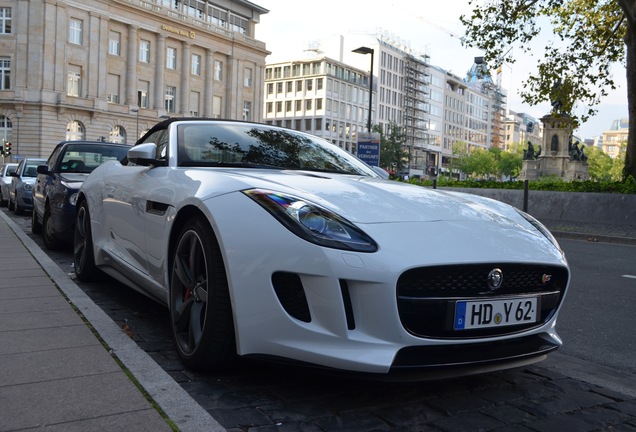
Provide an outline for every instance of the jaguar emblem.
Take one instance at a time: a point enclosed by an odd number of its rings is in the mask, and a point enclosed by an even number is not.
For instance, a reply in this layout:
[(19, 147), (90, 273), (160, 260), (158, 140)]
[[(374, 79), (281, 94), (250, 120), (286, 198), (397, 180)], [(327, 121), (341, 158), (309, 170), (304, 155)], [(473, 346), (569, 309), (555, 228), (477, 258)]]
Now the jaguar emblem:
[(499, 289), (502, 285), (503, 281), (503, 274), (501, 270), (496, 268), (489, 272), (487, 279), (488, 288), (492, 291)]

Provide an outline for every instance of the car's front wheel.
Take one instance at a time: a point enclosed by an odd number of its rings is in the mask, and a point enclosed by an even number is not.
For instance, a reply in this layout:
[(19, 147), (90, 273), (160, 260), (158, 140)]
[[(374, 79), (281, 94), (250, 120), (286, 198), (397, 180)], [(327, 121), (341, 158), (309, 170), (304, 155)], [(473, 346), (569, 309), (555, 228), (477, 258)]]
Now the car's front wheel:
[(16, 215), (22, 215), (25, 213), (24, 209), (20, 206), (18, 201), (16, 200), (14, 203), (14, 211)]
[(73, 253), (75, 274), (78, 280), (85, 282), (91, 281), (95, 279), (99, 271), (95, 264), (93, 249), (93, 244), (88, 206), (85, 200), (80, 205), (77, 211), (74, 235)]
[(182, 361), (188, 368), (199, 371), (220, 370), (228, 367), (236, 354), (235, 335), (227, 279), (219, 246), (215, 236), (206, 219), (202, 217), (195, 217), (188, 221), (180, 232), (172, 258), (172, 266), (170, 276), (170, 313), (173, 338)]
[(40, 222), (38, 221), (37, 217), (37, 213), (34, 206), (32, 211), (31, 226), (31, 230), (33, 234), (40, 234), (42, 231), (42, 226)]

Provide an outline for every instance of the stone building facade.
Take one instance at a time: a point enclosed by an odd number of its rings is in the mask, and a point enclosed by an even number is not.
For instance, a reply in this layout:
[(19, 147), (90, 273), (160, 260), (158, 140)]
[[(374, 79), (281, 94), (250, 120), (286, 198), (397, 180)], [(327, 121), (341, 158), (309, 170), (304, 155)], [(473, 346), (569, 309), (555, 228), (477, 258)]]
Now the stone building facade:
[(265, 57), (269, 54), (264, 43), (253, 38), (261, 15), (269, 11), (248, 1), (236, 0), (94, 0), (74, 1), (52, 0), (0, 0), (0, 137), (12, 142), (13, 157), (36, 156), (47, 157), (57, 142), (67, 139), (100, 139), (130, 144), (162, 118), (190, 116), (261, 121), (262, 117)]

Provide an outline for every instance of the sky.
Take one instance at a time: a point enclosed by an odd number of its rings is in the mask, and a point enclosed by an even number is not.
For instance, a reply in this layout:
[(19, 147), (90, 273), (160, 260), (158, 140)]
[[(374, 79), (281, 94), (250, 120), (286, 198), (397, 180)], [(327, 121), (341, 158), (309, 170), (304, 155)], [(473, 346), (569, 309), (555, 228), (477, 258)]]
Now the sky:
[[(256, 38), (265, 42), (267, 49), (273, 53), (267, 58), (267, 62), (285, 61), (297, 58), (305, 58), (305, 50), (319, 41), (350, 33), (373, 34), (380, 31), (391, 36), (416, 52), (426, 52), (430, 57), (430, 63), (447, 70), (463, 78), (472, 65), (474, 58), (483, 54), (479, 50), (463, 47), (459, 39), (465, 30), (459, 20), (460, 14), (470, 15), (471, 8), (467, 0), (418, 1), (410, 0), (323, 0), (315, 2), (286, 0), (251, 0), (270, 12), (261, 16), (261, 21), (256, 27)], [(617, 64), (612, 71), (618, 88), (608, 95), (597, 108), (598, 114), (580, 127), (574, 134), (584, 139), (597, 137), (610, 128), (614, 120), (628, 117), (625, 68)], [(526, 57), (520, 58), (512, 65), (504, 64), (501, 80), (502, 87), (508, 94), (508, 109), (529, 114), (537, 119), (549, 113), (551, 106), (547, 103), (535, 106), (524, 105), (517, 93), (529, 72), (535, 68), (536, 60)]]

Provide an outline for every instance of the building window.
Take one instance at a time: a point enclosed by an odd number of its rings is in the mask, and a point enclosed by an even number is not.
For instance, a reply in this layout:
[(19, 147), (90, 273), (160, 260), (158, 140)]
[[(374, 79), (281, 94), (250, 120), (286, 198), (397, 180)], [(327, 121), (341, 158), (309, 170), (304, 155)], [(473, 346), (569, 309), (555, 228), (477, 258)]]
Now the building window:
[(297, 81), (296, 82), (296, 91), (298, 92), (302, 92), (302, 82), (303, 81), (299, 80)]
[(272, 95), (274, 91), (274, 87), (273, 83), (268, 83), (267, 86), (267, 93), (268, 95)]
[(10, 119), (4, 116), (0, 116), (0, 136), (7, 141), (11, 142), (13, 137), (12, 132), (12, 123)]
[(302, 99), (301, 101), (300, 99), (295, 101), (295, 111), (299, 112), (302, 111)]
[(222, 97), (218, 96), (213, 96), (213, 114), (212, 112), (213, 118), (220, 118), (222, 115)]
[(323, 78), (319, 78), (317, 79), (316, 80), (316, 89), (318, 90), (322, 90), (323, 88)]
[(311, 91), (313, 88), (313, 80), (311, 79), (309, 79), (305, 81), (305, 87), (307, 91)]
[(67, 95), (70, 96), (79, 97), (81, 89), (81, 67), (72, 65), (68, 65), (68, 69)]
[(282, 107), (283, 109), (282, 101), (277, 101), (276, 104), (276, 113), (282, 113)]
[(12, 9), (9, 7), (2, 7), (0, 10), (0, 34), (10, 34), (12, 25)]
[(141, 108), (149, 108), (149, 85), (150, 85), (148, 81), (139, 81), (138, 86), (137, 104)]
[(230, 15), (230, 26), (229, 26), (231, 31), (238, 32), (242, 34), (247, 34), (248, 22), (247, 20), (237, 16), (232, 15), (231, 17)]
[(250, 101), (244, 101), (243, 110), (243, 121), (251, 121), (251, 107), (252, 105)]
[(194, 75), (201, 75), (201, 56), (199, 55), (194, 54), (193, 56), (192, 54), (192, 62), (191, 69), (192, 67), (191, 73)]
[(287, 112), (291, 112), (292, 110), (292, 101), (286, 101), (285, 104), (285, 111)]
[(149, 63), (150, 42), (146, 40), (140, 40), (139, 51), (139, 61), (145, 63)]
[(269, 114), (273, 112), (273, 102), (267, 102), (266, 105), (266, 112)]
[(121, 52), (121, 35), (119, 32), (111, 31), (109, 33), (109, 42), (108, 53), (111, 55), (120, 56)]
[(221, 81), (223, 80), (223, 62), (214, 60), (214, 80)]
[(176, 87), (172, 86), (166, 86), (164, 105), (165, 110), (169, 112), (175, 112), (175, 105)]
[(277, 82), (276, 85), (276, 93), (279, 94), (283, 93), (283, 83), (281, 82)]
[(200, 103), (200, 93), (194, 91), (190, 93), (190, 111), (189, 109), (190, 116), (197, 117), (201, 114), (199, 109)]
[(293, 89), (293, 82), (291, 81), (287, 81), (286, 84), (286, 92), (288, 93), (292, 93)]
[(79, 141), (85, 139), (85, 129), (82, 123), (77, 121), (73, 121), (68, 123), (66, 127), (66, 141)]
[(111, 142), (123, 144), (126, 142), (126, 133), (125, 129), (121, 126), (118, 126), (118, 125), (113, 127), (109, 134), (109, 141)]
[(247, 87), (252, 87), (252, 69), (250, 68), (245, 68), (244, 71), (244, 86)]
[(119, 98), (120, 76), (113, 74), (108, 74), (107, 79), (107, 102), (112, 103), (119, 104)]
[(69, 43), (78, 45), (82, 45), (83, 31), (83, 21), (76, 19), (70, 19), (69, 30)]
[(176, 48), (167, 47), (166, 58), (166, 67), (169, 69), (176, 70), (177, 59), (177, 55)]
[(0, 90), (9, 90), (11, 87), (11, 64), (9, 59), (5, 58), (0, 58)]
[(316, 110), (318, 111), (323, 109), (323, 99), (316, 99)]
[(307, 111), (311, 111), (312, 109), (312, 99), (306, 99), (305, 102), (305, 110)]

